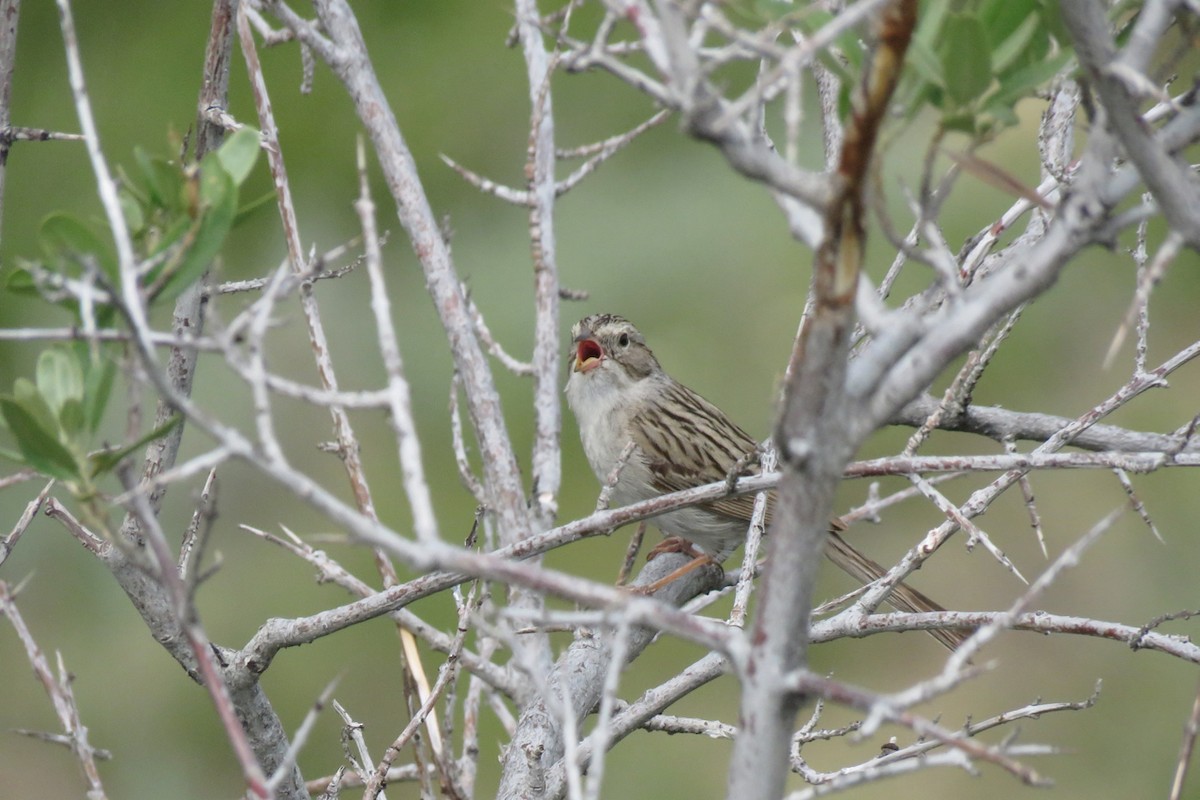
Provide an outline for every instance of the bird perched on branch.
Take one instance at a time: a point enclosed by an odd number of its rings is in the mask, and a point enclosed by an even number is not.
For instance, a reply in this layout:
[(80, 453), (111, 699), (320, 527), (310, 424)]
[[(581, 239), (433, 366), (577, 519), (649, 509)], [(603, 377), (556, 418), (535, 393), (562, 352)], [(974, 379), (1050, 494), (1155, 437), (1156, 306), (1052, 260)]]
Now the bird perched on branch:
[[(637, 327), (624, 318), (613, 314), (596, 314), (584, 318), (572, 327), (573, 368), (566, 386), (567, 401), (576, 417), (585, 454), (600, 482), (606, 482), (624, 455), (610, 499), (617, 505), (627, 505), (667, 493), (727, 479), (734, 471), (757, 472), (757, 442), (716, 406), (665, 373)], [(669, 550), (688, 552), (705, 560), (723, 561), (746, 539), (754, 501), (751, 495), (723, 497), (705, 504), (664, 512), (651, 520), (669, 538), (650, 555)], [(845, 527), (835, 520), (827, 539), (826, 556), (862, 584), (874, 581), (886, 570), (851, 546), (838, 532)], [(907, 613), (946, 610), (911, 587), (901, 584), (893, 589), (888, 602)], [(965, 637), (961, 632), (936, 630), (930, 632), (951, 649)], [(769, 522), (775, 497), (772, 491), (766, 514)]]

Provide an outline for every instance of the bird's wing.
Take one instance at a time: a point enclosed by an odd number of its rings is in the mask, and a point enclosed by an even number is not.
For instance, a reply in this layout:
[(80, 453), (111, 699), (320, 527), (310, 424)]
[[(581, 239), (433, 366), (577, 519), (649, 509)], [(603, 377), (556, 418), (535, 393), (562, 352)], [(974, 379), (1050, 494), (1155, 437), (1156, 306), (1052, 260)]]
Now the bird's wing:
[[(739, 474), (750, 475), (760, 472), (756, 459), (757, 442), (715, 406), (682, 384), (671, 382), (656, 410), (639, 415), (632, 420), (631, 434), (651, 473), (654, 488), (664, 494), (726, 479), (734, 468), (740, 466)], [(716, 512), (736, 519), (749, 521), (755, 499), (750, 495), (718, 499), (703, 506)]]
[[(634, 443), (640, 449), (657, 490), (666, 493), (726, 479), (734, 468), (746, 463), (740, 474), (757, 474), (761, 469), (753, 458), (758, 443), (713, 405), (686, 387), (673, 382), (664, 396), (661, 408), (634, 418), (631, 426)], [(837, 518), (831, 521), (825, 554), (836, 564), (863, 584), (877, 580), (886, 572), (884, 568), (854, 548), (838, 534), (847, 526)], [(910, 612), (943, 611), (942, 606), (902, 582), (893, 589), (888, 601), (901, 610)], [(754, 494), (721, 498), (702, 506), (715, 512), (748, 523), (753, 513)], [(929, 632), (952, 650), (970, 633), (965, 631), (935, 629)], [(770, 492), (765, 522), (769, 524), (776, 493)], [(664, 426), (658, 420), (670, 420)]]

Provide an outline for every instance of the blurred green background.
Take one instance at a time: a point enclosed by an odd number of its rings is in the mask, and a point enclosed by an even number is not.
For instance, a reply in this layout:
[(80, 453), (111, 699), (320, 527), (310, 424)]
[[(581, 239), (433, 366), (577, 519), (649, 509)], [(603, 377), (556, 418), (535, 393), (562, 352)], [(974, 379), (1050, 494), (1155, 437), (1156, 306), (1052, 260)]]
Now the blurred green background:
[[(810, 253), (795, 244), (765, 191), (735, 176), (711, 148), (689, 140), (670, 122), (643, 137), (560, 202), (556, 219), (562, 284), (591, 292), (588, 302), (563, 305), (562, 331), (585, 312), (616, 311), (639, 323), (668, 370), (724, 408), (758, 437), (768, 433), (777, 386), (804, 301)], [(500, 342), (523, 358), (531, 342), (531, 274), (526, 215), (470, 188), (438, 160), (441, 152), (499, 182), (521, 184), (529, 113), (521, 53), (503, 46), (513, 15), (503, 2), (398, 3), (362, 0), (355, 5), (374, 63), (413, 151), (435, 211), (448, 219), (457, 267)], [(0, 573), (10, 584), (31, 577), (18, 603), (42, 648), (63, 653), (92, 742), (115, 755), (101, 770), (111, 797), (238, 797), (240, 776), (206, 694), (155, 644), (107, 572), (57, 526), (37, 519)], [(1108, 642), (1010, 633), (987, 651), (997, 668), (921, 711), (955, 727), (1035, 700), (1084, 700), (1100, 678), (1105, 686), (1095, 709), (1021, 723), (1020, 741), (1054, 744), (1062, 754), (1031, 761), (1056, 783), (1053, 798), (1165, 796), (1198, 679), (1194, 666)], [(169, 138), (191, 126), (209, 17), (209, 4), (125, 0), (117, 14), (109, 3), (76, 3), (82, 57), (104, 148), (110, 163), (129, 164), (135, 145), (170, 156)], [(1099, 363), (1131, 299), (1133, 263), (1122, 251), (1083, 253), (1050, 294), (1033, 305), (975, 394), (976, 402), (1076, 416), (1123, 384), (1133, 363), (1130, 347), (1107, 372)], [(1197, 607), (1196, 478), (1182, 469), (1133, 479), (1167, 541), (1162, 545), (1129, 513), (1043, 598), (1042, 608), (1140, 625), (1161, 613)], [(327, 521), (238, 463), (221, 469), (220, 514), (212, 544), (224, 564), (198, 597), (204, 623), (215, 642), (240, 647), (267, 617), (307, 614), (345, 601), (337, 588), (315, 586), (308, 566), (236, 529), (242, 522), (276, 532), (282, 524), (306, 536), (334, 532)], [(324, 251), (356, 235), (355, 117), (336, 79), (318, 65), (313, 95), (300, 96), (300, 55), (288, 45), (262, 53), (305, 243)], [(377, 175), (380, 226), (393, 231), (386, 252), (391, 294), (444, 538), (458, 541), (469, 531), (474, 503), (456, 480), (449, 448), (447, 351), (421, 275)], [(376, 755), (405, 724), (396, 635), (382, 619), (279, 657), (264, 682), (286, 725), (294, 729), (329, 679), (343, 675), (336, 697), (361, 721)], [(11, 728), (58, 729), (10, 625), (0, 624), (0, 785), (13, 798), (62, 798), (82, 794), (78, 771), (67, 751), (6, 732)], [(85, 149), (76, 143), (17, 144), (9, 158), (0, 267), (35, 253), (38, 221), (53, 209), (100, 216)], [(729, 742), (638, 733), (609, 756), (605, 797), (721, 797)], [(54, 4), (35, 0), (21, 8), (13, 124), (77, 131)], [(572, 147), (625, 131), (655, 111), (643, 97), (605, 74), (558, 76), (553, 97), (559, 142)], [(943, 653), (929, 638), (909, 634), (816, 647), (814, 668), (866, 686), (892, 690), (939, 670)], [(381, 372), (362, 272), (317, 289), (341, 381), (348, 388), (378, 388)], [(1110, 473), (1069, 472), (1032, 478), (1053, 556), (1125, 498)], [(965, 553), (959, 537), (918, 575), (917, 585), (952, 608), (1004, 609), (1022, 587), (981, 550)], [(1151, 366), (1197, 338), (1197, 258), (1190, 252), (1174, 266), (1154, 296)], [(1016, 797), (1034, 792), (986, 765), (978, 777), (947, 769), (858, 791), (855, 797)], [(340, 464), (315, 446), (332, 437), (326, 413), (281, 399), (277, 416), (291, 459), (346, 496)], [(387, 425), (378, 413), (354, 416), (380, 515), (401, 532), (409, 521)], [(1111, 421), (1137, 428), (1171, 431), (1196, 414), (1197, 370), (1186, 368), (1162, 389), (1133, 402)], [(279, 264), (285, 248), (270, 205), (235, 233), (220, 270), (226, 280), (261, 275)], [(880, 561), (898, 555), (941, 519), (928, 504), (913, 502), (850, 534)], [(1011, 491), (980, 523), (1032, 580), (1045, 568), (1019, 495)], [(1012, 200), (963, 177), (941, 220), (952, 248), (993, 221)], [(884, 184), (898, 228), (907, 226), (900, 187), (914, 185), (929, 129), (916, 125), (892, 144)], [(194, 393), (202, 405), (250, 429), (246, 389), (211, 358), (201, 363)], [(316, 382), (299, 312), (283, 305), (268, 355), (271, 368), (300, 380)], [(1032, 101), (1021, 108), (1024, 124), (981, 152), (1032, 185), (1038, 176), (1033, 134), (1041, 107)], [(627, 539), (626, 531), (553, 553), (550, 565), (601, 580), (613, 578)], [(630, 699), (701, 655), (695, 647), (662, 640), (626, 671), (622, 695)], [(561, 520), (587, 513), (597, 491), (566, 415)], [(329, 773), (341, 762), (338, 718), (327, 711), (300, 761), (307, 778)], [(512, 434), (527, 465), (531, 419), (529, 382), (499, 373)], [(670, 710), (736, 721), (736, 686), (726, 677)], [(810, 764), (828, 770), (871, 757), (892, 729), (852, 747), (840, 741), (806, 749)], [(0, 294), (0, 325), (12, 327), (67, 323), (45, 304)], [(486, 717), (478, 798), (493, 794), (504, 733)], [(0, 346), (0, 390), (32, 371), (38, 345)], [(182, 530), (200, 484), (174, 487), (163, 519), (169, 532)], [(40, 485), (34, 481), (0, 492), (0, 532), (5, 532)], [(958, 435), (937, 435), (924, 453), (994, 452), (997, 446)], [(231, 113), (253, 123), (241, 53), (234, 56)], [(368, 579), (374, 572), (364, 551), (331, 544), (330, 552)], [(894, 453), (909, 432), (885, 430), (862, 455)], [(449, 627), (450, 600), (436, 597), (415, 610)], [(877, 280), (892, 258), (886, 243), (874, 236), (870, 270)], [(989, 479), (983, 475), (943, 487), (959, 503)], [(868, 487), (859, 481), (844, 487), (841, 509), (863, 501)], [(930, 276), (912, 266), (899, 288), (918, 291)], [(269, 176), (260, 164), (245, 197), (269, 191)], [(183, 456), (201, 454), (211, 443), (189, 432)], [(853, 714), (829, 708), (821, 726), (845, 724)], [(216, 312), (228, 320), (246, 299), (217, 302)], [(828, 570), (825, 595), (850, 588)], [(394, 786), (392, 797), (417, 796), (413, 787)], [(113, 414), (111, 436), (120, 437), (124, 421)]]

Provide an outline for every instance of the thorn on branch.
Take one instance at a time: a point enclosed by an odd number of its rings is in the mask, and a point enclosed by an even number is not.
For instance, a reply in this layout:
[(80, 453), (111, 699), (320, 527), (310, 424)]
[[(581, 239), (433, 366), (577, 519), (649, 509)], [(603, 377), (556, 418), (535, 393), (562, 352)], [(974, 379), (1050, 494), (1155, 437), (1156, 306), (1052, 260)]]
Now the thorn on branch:
[(1152, 619), (1143, 626), (1129, 644), (1131, 649), (1135, 651), (1142, 649), (1146, 636), (1166, 622), (1200, 616), (1200, 609), (1195, 610), (1182, 610), (1161, 615)]
[(575, 289), (559, 286), (558, 293), (559, 298), (563, 300), (579, 302), (589, 300), (590, 294), (588, 290)]

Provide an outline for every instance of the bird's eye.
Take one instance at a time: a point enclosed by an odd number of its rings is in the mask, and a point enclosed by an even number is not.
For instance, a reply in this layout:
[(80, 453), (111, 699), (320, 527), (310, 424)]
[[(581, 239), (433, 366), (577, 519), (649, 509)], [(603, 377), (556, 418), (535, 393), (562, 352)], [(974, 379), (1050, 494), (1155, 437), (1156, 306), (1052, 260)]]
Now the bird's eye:
[(626, 333), (622, 333), (618, 339), (618, 344), (622, 347), (627, 347), (630, 343), (630, 336)]

